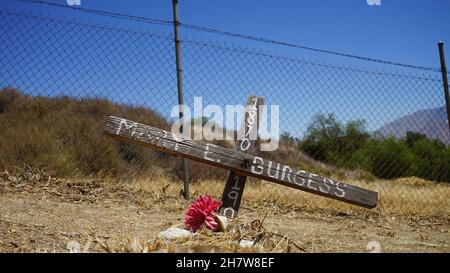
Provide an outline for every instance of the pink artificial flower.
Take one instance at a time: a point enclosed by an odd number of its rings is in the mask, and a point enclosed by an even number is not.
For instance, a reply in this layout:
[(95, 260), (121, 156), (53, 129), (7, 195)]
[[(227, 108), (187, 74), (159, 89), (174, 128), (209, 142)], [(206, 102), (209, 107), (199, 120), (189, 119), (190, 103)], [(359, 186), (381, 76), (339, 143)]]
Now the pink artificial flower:
[(218, 228), (218, 224), (213, 215), (214, 211), (219, 208), (222, 203), (223, 202), (215, 200), (211, 197), (206, 195), (207, 196), (201, 197), (194, 202), (189, 208), (185, 215), (185, 223), (186, 227), (194, 232), (198, 230), (204, 223), (209, 230), (216, 231)]

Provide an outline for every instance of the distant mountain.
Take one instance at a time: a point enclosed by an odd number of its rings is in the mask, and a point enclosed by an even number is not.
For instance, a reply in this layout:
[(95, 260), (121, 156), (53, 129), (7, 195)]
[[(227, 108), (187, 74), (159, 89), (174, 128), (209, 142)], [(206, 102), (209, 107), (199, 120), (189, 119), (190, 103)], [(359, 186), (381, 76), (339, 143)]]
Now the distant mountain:
[(397, 119), (383, 126), (374, 133), (378, 136), (387, 137), (392, 136), (403, 139), (408, 131), (418, 132), (424, 134), (431, 139), (437, 139), (450, 146), (450, 133), (448, 128), (447, 115), (445, 107), (441, 107), (439, 108), (421, 110)]

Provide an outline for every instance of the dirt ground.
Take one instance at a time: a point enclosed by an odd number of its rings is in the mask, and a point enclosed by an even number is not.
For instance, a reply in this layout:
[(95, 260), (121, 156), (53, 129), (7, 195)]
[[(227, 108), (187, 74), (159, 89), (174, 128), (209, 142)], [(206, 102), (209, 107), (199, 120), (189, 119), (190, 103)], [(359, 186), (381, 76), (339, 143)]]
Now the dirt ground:
[[(172, 242), (167, 242), (157, 238), (158, 233), (172, 226), (182, 227), (184, 212), (190, 203), (175, 195), (165, 195), (165, 188), (151, 194), (117, 185), (113, 188), (107, 188), (101, 182), (91, 181), (70, 181), (30, 174), (12, 177), (4, 173), (0, 182), (0, 252), (68, 252), (68, 242), (76, 242), (81, 245), (82, 251), (91, 252), (225, 252), (231, 251), (296, 252), (450, 252), (450, 218), (444, 215), (430, 216), (382, 215), (378, 212), (357, 210), (348, 212), (330, 209), (291, 207), (273, 205), (268, 207), (265, 203), (251, 202), (244, 203), (238, 220), (230, 223), (228, 233), (212, 233), (202, 229), (191, 239)], [(253, 248), (237, 248), (237, 241), (243, 238), (258, 241)]]

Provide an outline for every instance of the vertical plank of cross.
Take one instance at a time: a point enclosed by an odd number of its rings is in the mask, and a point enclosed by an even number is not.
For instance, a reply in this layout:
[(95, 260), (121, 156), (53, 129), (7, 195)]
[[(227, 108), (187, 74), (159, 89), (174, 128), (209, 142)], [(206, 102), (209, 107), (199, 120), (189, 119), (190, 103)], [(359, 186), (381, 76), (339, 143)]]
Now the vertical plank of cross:
[[(255, 143), (257, 138), (260, 119), (264, 102), (264, 98), (251, 95), (248, 99), (243, 120), (238, 135), (238, 141), (235, 150), (241, 152), (248, 153), (254, 149)], [(228, 175), (226, 184), (222, 196), (222, 204), (218, 212), (229, 218), (235, 218), (237, 217), (247, 177), (248, 176), (239, 176), (234, 171), (230, 171)]]

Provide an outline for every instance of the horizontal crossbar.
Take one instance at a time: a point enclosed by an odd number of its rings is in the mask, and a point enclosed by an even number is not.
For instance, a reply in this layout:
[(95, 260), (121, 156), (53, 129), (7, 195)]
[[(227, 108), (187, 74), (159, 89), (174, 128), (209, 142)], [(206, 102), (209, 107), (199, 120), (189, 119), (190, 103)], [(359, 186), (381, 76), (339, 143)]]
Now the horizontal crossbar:
[(355, 186), (342, 182), (290, 167), (290, 166), (259, 157), (200, 141), (187, 139), (183, 139), (176, 135), (164, 130), (114, 116), (110, 116), (105, 127), (105, 132), (114, 138), (131, 142), (159, 150), (159, 151), (186, 158), (221, 168), (233, 171), (240, 175), (251, 176), (308, 192), (356, 205), (368, 208), (372, 208), (376, 207), (378, 194), (376, 192)]

